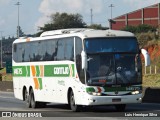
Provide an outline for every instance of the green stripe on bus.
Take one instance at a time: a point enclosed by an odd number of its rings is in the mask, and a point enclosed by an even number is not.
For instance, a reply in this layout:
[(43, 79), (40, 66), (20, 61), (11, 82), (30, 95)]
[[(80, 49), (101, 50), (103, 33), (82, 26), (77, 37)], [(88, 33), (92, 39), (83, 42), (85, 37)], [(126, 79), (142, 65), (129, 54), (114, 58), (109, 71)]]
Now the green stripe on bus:
[[(12, 67), (13, 71), (13, 76), (18, 77), (25, 77), (30, 75), (30, 69), (28, 72), (28, 68), (25, 66), (14, 66)], [(27, 73), (28, 73), (28, 74), (27, 75)]]
[(42, 78), (38, 78), (39, 86), (40, 91), (42, 88), (43, 90), (42, 85)]
[(75, 73), (74, 64), (70, 65), (72, 66), (72, 73), (73, 71), (72, 76), (73, 78), (75, 75)]
[(104, 87), (105, 91), (105, 92), (109, 92), (122, 91), (126, 91), (126, 87), (115, 87), (107, 88), (109, 87)]
[(75, 73), (74, 72), (74, 64), (73, 67), (71, 69), (73, 70), (70, 70), (69, 65), (68, 64), (64, 64), (62, 65), (45, 65), (44, 68), (44, 76), (47, 77), (69, 77), (70, 76), (70, 72), (72, 71), (72, 75), (73, 77)]
[(36, 77), (39, 77), (40, 75), (40, 70), (39, 66), (36, 66)]
[[(138, 90), (142, 90), (142, 86), (130, 86), (126, 87), (99, 87), (104, 89), (104, 92), (109, 92), (122, 91), (131, 91)], [(97, 88), (98, 87), (87, 87), (86, 90), (86, 92), (95, 92)]]
[(86, 92), (95, 92), (95, 89), (92, 87), (87, 87), (86, 90)]
[[(60, 65), (44, 65), (44, 77), (75, 77), (75, 68), (74, 64), (64, 64)], [(14, 66), (12, 67), (13, 71), (13, 76), (16, 77), (30, 77), (31, 73), (30, 66)], [(36, 70), (36, 77), (40, 77), (41, 72), (40, 70), (40, 66), (37, 65), (35, 66)]]
[(30, 66), (26, 66), (27, 70), (27, 75), (25, 76), (30, 77)]

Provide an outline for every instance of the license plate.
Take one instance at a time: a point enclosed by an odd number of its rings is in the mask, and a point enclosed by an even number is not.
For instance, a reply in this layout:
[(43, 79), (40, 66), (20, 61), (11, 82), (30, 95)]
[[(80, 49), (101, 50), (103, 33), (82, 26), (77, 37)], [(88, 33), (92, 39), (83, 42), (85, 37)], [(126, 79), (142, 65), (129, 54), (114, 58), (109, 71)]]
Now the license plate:
[(112, 99), (112, 102), (121, 102), (121, 99), (119, 98), (115, 98), (117, 99)]

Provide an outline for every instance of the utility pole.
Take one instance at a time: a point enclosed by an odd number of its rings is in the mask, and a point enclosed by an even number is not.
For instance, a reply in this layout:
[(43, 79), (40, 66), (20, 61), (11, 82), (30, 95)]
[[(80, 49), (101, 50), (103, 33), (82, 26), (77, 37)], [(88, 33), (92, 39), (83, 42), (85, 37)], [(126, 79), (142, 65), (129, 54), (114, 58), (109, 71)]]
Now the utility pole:
[(17, 33), (17, 38), (19, 38), (19, 30), (20, 32), (19, 27), (20, 29), (19, 24), (19, 6), (21, 5), (20, 2), (16, 2), (18, 3), (14, 4), (18, 6), (18, 20)]
[(112, 29), (112, 24), (115, 24), (115, 21), (112, 20), (112, 7), (114, 7), (114, 5), (112, 3), (109, 7), (111, 8), (111, 18), (109, 19), (110, 29)]
[(3, 31), (0, 31), (1, 35), (1, 68), (3, 68), (3, 59), (2, 56), (3, 58), (2, 52), (3, 54), (2, 43), (2, 39), (3, 39), (2, 35)]
[(93, 16), (92, 9), (90, 9), (91, 13), (91, 26), (93, 23)]
[(112, 18), (112, 7), (114, 7), (112, 3), (109, 7), (111, 8), (111, 20)]

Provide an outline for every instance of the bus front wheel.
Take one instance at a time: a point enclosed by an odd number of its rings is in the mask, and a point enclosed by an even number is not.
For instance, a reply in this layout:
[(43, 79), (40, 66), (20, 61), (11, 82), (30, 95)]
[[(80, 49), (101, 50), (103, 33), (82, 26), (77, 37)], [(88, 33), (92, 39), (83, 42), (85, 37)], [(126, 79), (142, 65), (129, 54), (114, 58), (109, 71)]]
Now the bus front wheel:
[(75, 102), (74, 94), (72, 90), (70, 93), (70, 106), (71, 110), (75, 112), (79, 112), (81, 108), (81, 106), (80, 105), (76, 105)]

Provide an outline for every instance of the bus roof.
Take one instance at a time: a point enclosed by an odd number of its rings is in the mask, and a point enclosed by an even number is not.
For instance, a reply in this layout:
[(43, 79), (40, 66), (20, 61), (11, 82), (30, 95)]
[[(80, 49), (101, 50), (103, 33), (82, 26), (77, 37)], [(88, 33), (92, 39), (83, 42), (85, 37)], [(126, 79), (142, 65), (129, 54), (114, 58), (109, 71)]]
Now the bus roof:
[(56, 35), (71, 34), (80, 33), (84, 35), (85, 36), (89, 37), (104, 36), (134, 36), (132, 33), (124, 31), (112, 30), (108, 29), (110, 30), (97, 30), (91, 29), (84, 28), (80, 29), (65, 29), (50, 31), (43, 32), (40, 36), (41, 37), (52, 36)]
[(86, 38), (101, 37), (134, 37), (134, 34), (130, 32), (115, 30), (97, 30), (84, 28), (80, 28), (76, 29), (77, 28), (73, 29), (65, 29), (50, 31), (43, 32), (40, 36), (41, 37), (31, 38), (20, 38), (14, 41), (14, 43), (21, 42), (31, 41), (42, 40), (46, 39), (59, 38), (67, 37), (76, 36), (82, 38)]

